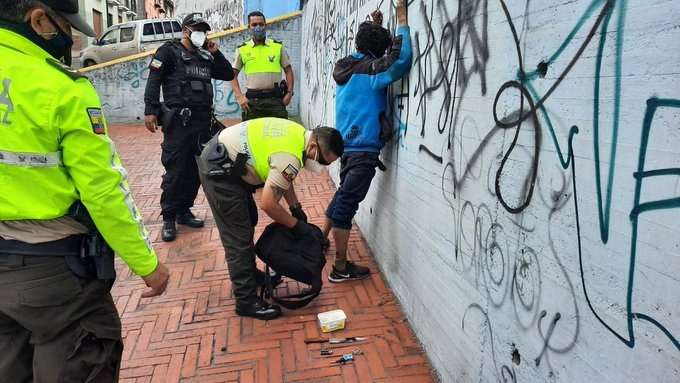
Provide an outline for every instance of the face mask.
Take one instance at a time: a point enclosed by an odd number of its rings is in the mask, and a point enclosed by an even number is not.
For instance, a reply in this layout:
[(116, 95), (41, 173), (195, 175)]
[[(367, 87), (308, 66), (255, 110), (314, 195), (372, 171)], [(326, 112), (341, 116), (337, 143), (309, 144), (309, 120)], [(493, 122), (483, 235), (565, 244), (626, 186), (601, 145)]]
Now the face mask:
[(51, 56), (65, 64), (70, 66), (72, 62), (71, 52), (71, 48), (73, 44), (73, 40), (66, 34), (50, 16), (46, 16), (55, 27), (57, 31), (50, 33), (38, 34), (29, 23), (20, 23), (22, 24), (8, 22), (3, 20), (0, 25), (14, 31), (30, 40), (51, 55)]
[(266, 28), (263, 26), (257, 26), (251, 29), (251, 34), (254, 40), (264, 40), (266, 37)]
[(203, 46), (206, 41), (206, 33), (202, 31), (192, 31), (190, 35), (190, 39), (192, 43), (196, 48), (199, 48), (204, 47)]
[(317, 174), (321, 173), (324, 169), (324, 165), (322, 165), (318, 160), (319, 154), (318, 150), (315, 159), (306, 159), (305, 162), (305, 168), (312, 172), (313, 173)]

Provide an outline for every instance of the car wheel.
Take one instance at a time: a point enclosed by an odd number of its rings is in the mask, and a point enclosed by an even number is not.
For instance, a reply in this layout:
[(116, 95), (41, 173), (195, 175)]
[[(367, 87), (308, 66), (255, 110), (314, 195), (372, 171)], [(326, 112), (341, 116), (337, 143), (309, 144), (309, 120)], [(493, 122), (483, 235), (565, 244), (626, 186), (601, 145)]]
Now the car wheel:
[(94, 60), (90, 59), (86, 59), (84, 63), (84, 67), (89, 67), (97, 64)]

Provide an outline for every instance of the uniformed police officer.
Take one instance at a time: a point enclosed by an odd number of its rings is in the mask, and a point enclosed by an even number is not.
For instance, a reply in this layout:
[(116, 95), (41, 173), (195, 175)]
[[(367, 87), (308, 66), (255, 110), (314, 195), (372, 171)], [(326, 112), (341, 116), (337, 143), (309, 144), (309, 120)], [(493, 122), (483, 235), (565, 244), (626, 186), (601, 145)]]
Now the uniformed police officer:
[[(196, 218), (190, 210), (193, 205), (200, 183), (194, 158), (200, 152), (199, 145), (210, 139), (213, 97), (212, 78), (228, 81), (233, 79), (234, 74), (231, 65), (219, 50), (217, 43), (206, 40), (206, 32), (210, 30), (209, 24), (198, 14), (190, 14), (182, 20), (183, 36), (181, 41), (169, 41), (158, 49), (149, 65), (150, 70), (144, 98), (145, 104), (145, 122), (148, 130), (155, 132), (159, 122), (163, 123), (162, 163), (166, 170), (162, 182), (161, 206), (164, 223), (161, 237), (165, 241), (173, 241), (176, 236), (175, 222), (196, 228), (204, 226), (203, 220)], [(164, 105), (159, 102), (161, 85), (163, 90)]]
[[(281, 313), (279, 306), (269, 304), (257, 297), (256, 269), (253, 245), (254, 228), (257, 222), (257, 209), (251, 192), (258, 186), (264, 186), (261, 198), (261, 206), (264, 212), (275, 221), (303, 235), (314, 235), (313, 229), (306, 222), (307, 218), (297, 198), (292, 182), (303, 168), (318, 172), (342, 155), (345, 147), (341, 136), (334, 128), (320, 127), (308, 132), (303, 126), (285, 119), (273, 118), (262, 118), (243, 122), (222, 131), (209, 142), (198, 161), (203, 188), (217, 225), (226, 254), (226, 258), (235, 298), (236, 298), (236, 314), (265, 320), (279, 317)], [(290, 214), (278, 203), (283, 196), (289, 206)]]
[[(284, 47), (282, 42), (266, 38), (266, 18), (260, 11), (254, 11), (247, 16), (252, 39), (241, 44), (237, 49), (234, 62), (234, 68), (235, 78), (232, 82), (232, 88), (242, 111), (242, 120), (266, 117), (288, 118), (286, 107), (290, 103), (294, 93), (294, 75), (289, 56)], [(242, 92), (237, 77), (242, 68), (245, 72), (247, 91), (245, 96)], [(281, 67), (284, 71), (286, 79), (285, 85), (281, 83)]]
[[(101, 236), (151, 289), (144, 297), (159, 295), (166, 289), (169, 272), (158, 260), (151, 246), (140, 215), (131, 198), (125, 171), (110, 139), (98, 96), (89, 81), (69, 69), (72, 27), (92, 37), (95, 33), (78, 15), (78, 0), (0, 0), (0, 351), (0, 381), (5, 382), (117, 382), (122, 350), (120, 319), (109, 291), (113, 276), (113, 254), (103, 251), (105, 244), (93, 241)], [(81, 214), (83, 205), (89, 213), (92, 223)]]

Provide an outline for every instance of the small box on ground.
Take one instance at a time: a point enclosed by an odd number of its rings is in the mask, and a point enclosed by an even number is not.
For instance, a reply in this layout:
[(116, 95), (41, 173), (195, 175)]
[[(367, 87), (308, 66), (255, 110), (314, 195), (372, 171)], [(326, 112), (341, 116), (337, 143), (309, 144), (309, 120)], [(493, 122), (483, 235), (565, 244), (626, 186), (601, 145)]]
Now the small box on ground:
[(318, 318), (321, 329), (321, 331), (325, 333), (344, 329), (345, 327), (346, 315), (343, 310), (339, 309), (317, 314)]

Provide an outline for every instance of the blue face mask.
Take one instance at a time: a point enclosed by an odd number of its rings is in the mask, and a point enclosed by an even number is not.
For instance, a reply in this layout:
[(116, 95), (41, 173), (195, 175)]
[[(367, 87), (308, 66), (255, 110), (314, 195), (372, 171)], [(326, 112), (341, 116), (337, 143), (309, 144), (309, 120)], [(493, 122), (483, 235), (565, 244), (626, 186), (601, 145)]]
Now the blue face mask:
[(266, 37), (266, 30), (265, 26), (256, 26), (251, 29), (251, 34), (254, 40), (264, 40)]

